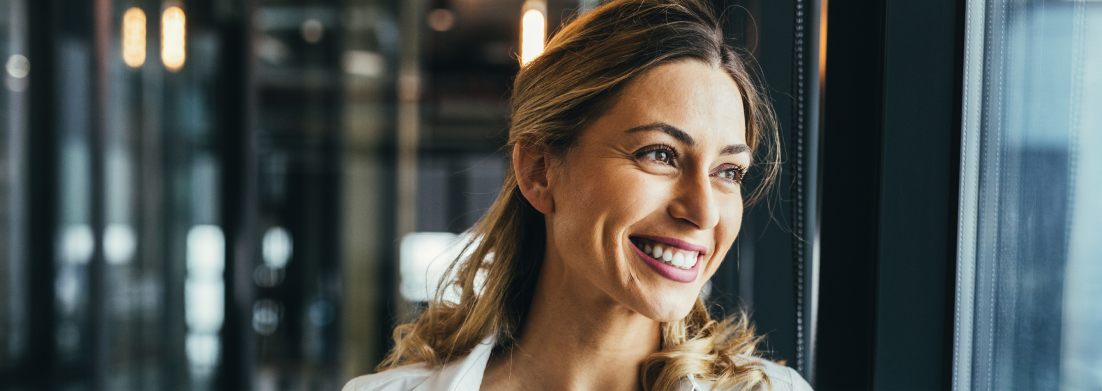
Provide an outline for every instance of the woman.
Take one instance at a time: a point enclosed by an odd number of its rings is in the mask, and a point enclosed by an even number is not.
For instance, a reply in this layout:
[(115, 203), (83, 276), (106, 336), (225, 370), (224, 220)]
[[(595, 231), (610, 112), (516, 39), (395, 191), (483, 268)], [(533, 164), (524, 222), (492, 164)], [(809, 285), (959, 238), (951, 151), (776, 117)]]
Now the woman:
[[(549, 43), (546, 52), (523, 68), (515, 80), (510, 141), (513, 163), (497, 201), (472, 231), (478, 239), (467, 246), (470, 256), (452, 264), (454, 279), (443, 286), (418, 319), (395, 330), (396, 345), (378, 374), (359, 377), (346, 384), (345, 390), (608, 390), (811, 389), (795, 371), (756, 357), (757, 338), (743, 316), (721, 322), (712, 319), (698, 295), (704, 283), (714, 274), (739, 232), (744, 202), (742, 180), (755, 160), (767, 186), (778, 172), (776, 126), (772, 111), (745, 67), (745, 58), (726, 45), (716, 16), (697, 0), (613, 0), (563, 28)], [(440, 300), (443, 290), (455, 289), (461, 298), (456, 303)], [(749, 195), (751, 201), (761, 195), (765, 185)]]

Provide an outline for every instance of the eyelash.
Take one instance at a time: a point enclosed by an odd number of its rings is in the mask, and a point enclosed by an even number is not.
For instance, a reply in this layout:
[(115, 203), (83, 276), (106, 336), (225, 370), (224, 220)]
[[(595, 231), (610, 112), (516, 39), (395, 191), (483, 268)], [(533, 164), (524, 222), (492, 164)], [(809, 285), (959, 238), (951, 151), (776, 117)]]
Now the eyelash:
[[(653, 145), (651, 146), (645, 147), (636, 154), (637, 158), (646, 158), (676, 167), (677, 152), (672, 147), (665, 145)], [(653, 158), (649, 158), (648, 155), (657, 152), (666, 152), (669, 156), (669, 162), (663, 162), (657, 159), (657, 155)]]
[[(646, 158), (663, 164), (667, 164), (671, 166), (676, 167), (677, 152), (671, 147), (666, 145), (654, 145), (645, 147), (636, 153), (636, 157), (642, 159)], [(721, 170), (715, 174), (722, 180), (741, 185), (746, 173), (746, 168), (738, 165), (731, 164), (728, 168)], [(649, 157), (650, 153), (663, 152), (669, 155), (666, 162), (657, 159), (657, 154), (653, 157)], [(735, 179), (729, 179), (718, 175), (725, 172), (734, 172)]]
[(722, 178), (724, 180), (735, 183), (741, 186), (746, 174), (746, 168), (736, 165), (731, 165), (730, 167), (720, 171), (719, 173), (732, 172), (736, 175), (734, 179), (730, 179)]

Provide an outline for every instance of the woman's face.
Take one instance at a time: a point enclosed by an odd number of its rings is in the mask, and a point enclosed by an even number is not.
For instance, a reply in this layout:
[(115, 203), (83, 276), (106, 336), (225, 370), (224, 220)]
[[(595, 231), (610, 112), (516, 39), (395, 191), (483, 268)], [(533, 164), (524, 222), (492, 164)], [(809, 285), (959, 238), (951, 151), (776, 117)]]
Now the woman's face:
[(741, 178), (752, 160), (747, 145), (743, 105), (737, 85), (725, 72), (699, 61), (687, 60), (659, 66), (636, 78), (623, 90), (609, 111), (586, 127), (574, 147), (550, 167), (547, 186), (555, 205), (547, 217), (551, 250), (565, 266), (627, 308), (657, 321), (675, 321), (687, 315), (705, 282), (714, 274), (739, 232), (743, 208)]

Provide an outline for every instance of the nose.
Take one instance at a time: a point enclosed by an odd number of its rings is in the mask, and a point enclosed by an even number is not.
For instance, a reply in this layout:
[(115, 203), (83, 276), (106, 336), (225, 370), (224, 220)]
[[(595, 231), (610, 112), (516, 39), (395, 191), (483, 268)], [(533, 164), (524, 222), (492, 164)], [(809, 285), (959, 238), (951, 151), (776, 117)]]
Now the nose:
[(705, 173), (690, 175), (685, 175), (677, 181), (673, 192), (674, 196), (671, 200), (668, 209), (671, 216), (675, 218), (692, 224), (698, 229), (704, 230), (713, 228), (718, 224), (720, 215), (710, 177)]

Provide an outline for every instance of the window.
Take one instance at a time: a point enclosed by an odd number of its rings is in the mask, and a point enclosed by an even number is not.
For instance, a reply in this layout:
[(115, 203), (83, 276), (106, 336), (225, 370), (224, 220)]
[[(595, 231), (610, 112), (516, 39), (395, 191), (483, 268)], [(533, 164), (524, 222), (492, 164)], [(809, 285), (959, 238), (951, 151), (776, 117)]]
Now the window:
[(1082, 1), (1026, 1), (986, 0), (968, 2), (965, 60), (960, 220), (953, 388), (958, 390), (1025, 389), (1099, 389), (1102, 385), (1102, 289), (1102, 196), (1102, 94), (1102, 13), (1102, 3)]

